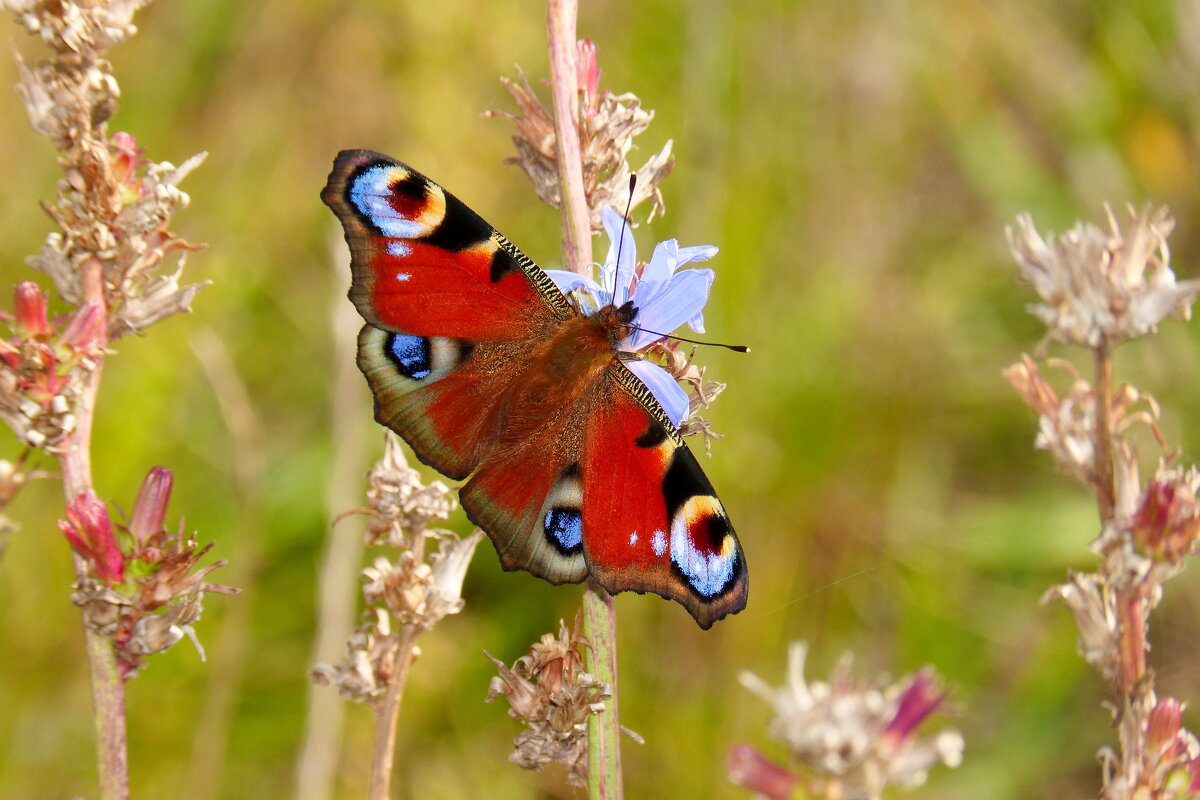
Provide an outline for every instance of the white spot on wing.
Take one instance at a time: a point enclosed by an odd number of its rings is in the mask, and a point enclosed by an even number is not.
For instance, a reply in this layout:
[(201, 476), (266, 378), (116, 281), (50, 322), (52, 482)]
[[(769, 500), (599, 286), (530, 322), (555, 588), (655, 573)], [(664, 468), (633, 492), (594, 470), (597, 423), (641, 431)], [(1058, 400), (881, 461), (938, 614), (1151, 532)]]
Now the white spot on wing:
[(412, 248), (404, 242), (400, 241), (390, 241), (387, 245), (387, 252), (391, 255), (399, 257), (406, 257), (412, 254)]
[(630, 534), (629, 541), (630, 547), (635, 546), (638, 540), (638, 533), (635, 531)]
[(656, 556), (661, 557), (666, 553), (667, 547), (667, 538), (665, 532), (661, 530), (655, 530), (652, 535), (652, 541), (651, 539), (652, 548)]
[(410, 273), (397, 273), (395, 277), (398, 282), (403, 282), (408, 281), (412, 277)]

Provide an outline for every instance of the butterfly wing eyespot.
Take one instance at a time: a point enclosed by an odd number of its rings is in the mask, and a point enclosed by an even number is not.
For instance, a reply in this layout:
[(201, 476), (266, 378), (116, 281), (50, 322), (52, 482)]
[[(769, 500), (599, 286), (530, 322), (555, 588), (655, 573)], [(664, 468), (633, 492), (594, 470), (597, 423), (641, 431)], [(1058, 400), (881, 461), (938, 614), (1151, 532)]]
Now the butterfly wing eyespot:
[(339, 153), (322, 196), (342, 223), (351, 254), (352, 283), (349, 295), (366, 322), (358, 341), (358, 362), (375, 396), (376, 419), (403, 437), (421, 460), (455, 480), (469, 479), (460, 494), (467, 515), (490, 535), (505, 569), (525, 569), (553, 583), (580, 582), (590, 574), (609, 591), (653, 592), (682, 603), (704, 628), (745, 606), (746, 568), (740, 545), (710, 484), (647, 387), (623, 365), (611, 344), (538, 266), (448, 191), (401, 163), (381, 154), (359, 150)]

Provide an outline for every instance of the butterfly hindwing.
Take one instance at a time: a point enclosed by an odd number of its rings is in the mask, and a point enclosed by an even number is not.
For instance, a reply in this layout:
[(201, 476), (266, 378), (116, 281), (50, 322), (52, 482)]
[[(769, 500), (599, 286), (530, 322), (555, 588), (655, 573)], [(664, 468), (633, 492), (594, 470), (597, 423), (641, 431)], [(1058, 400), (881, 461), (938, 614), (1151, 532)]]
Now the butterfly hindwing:
[(582, 532), (583, 487), (578, 460), (580, 449), (578, 430), (564, 424), (566, 415), (550, 421), (546, 436), (532, 439), (495, 450), (481, 465), (461, 492), (462, 505), (471, 519), (490, 535), (505, 570), (524, 569), (555, 584), (580, 582), (588, 575), (583, 549)]
[(391, 332), (366, 324), (360, 333), (358, 362), (375, 397), (376, 420), (400, 434), (411, 445), (422, 461), (454, 479), (464, 479), (475, 467), (484, 453), (491, 446), (507, 378), (488, 367), (513, 346), (495, 342), (474, 343), (445, 337), (422, 337)]

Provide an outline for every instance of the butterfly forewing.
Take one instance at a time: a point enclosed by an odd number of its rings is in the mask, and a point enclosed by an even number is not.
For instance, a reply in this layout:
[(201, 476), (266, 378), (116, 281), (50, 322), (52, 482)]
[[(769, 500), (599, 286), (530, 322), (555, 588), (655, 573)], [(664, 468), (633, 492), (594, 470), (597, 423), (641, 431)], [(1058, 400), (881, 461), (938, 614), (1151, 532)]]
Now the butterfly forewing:
[(744, 553), (712, 486), (648, 389), (622, 365), (615, 362), (605, 378), (603, 403), (598, 403), (587, 428), (583, 472), (586, 477), (583, 512), (584, 546), (591, 574), (609, 591), (649, 591), (682, 603), (703, 628), (745, 606), (748, 582)]
[(462, 490), (463, 505), (471, 519), (489, 534), (506, 569), (525, 569), (554, 583), (579, 582), (590, 574), (609, 591), (653, 592), (682, 603), (703, 627), (745, 606), (747, 579), (743, 552), (709, 483), (647, 386), (622, 365), (602, 326), (574, 311), (548, 275), (454, 196), (409, 167), (380, 154), (362, 150), (339, 153), (322, 197), (340, 219), (351, 251), (353, 280), (349, 296), (367, 323), (359, 337), (358, 361), (376, 398), (376, 418), (408, 441), (421, 460), (454, 479), (470, 478)]
[(342, 221), (352, 256), (353, 281), (349, 296), (368, 324), (413, 335), (451, 337), (472, 340), (509, 340), (536, 336), (540, 327), (573, 314), (561, 293), (545, 273), (457, 198), (416, 171), (388, 157), (369, 151), (345, 151), (338, 156), (322, 197)]

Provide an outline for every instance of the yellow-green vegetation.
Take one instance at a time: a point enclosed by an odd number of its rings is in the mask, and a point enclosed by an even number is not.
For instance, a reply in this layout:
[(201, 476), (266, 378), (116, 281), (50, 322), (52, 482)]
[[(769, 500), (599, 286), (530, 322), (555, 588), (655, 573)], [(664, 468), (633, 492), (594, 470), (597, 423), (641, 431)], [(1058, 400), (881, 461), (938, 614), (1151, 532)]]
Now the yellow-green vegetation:
[[(1032, 447), (1036, 421), (999, 373), (1043, 335), (1004, 243), (1004, 229), (1023, 211), (1060, 232), (1079, 219), (1103, 220), (1102, 203), (1167, 203), (1178, 220), (1172, 259), (1181, 278), (1200, 275), (1200, 19), (1192, 2), (943, 1), (938, 3), (673, 0), (582, 2), (579, 33), (598, 42), (604, 87), (636, 92), (658, 116), (641, 143), (643, 157), (674, 138), (676, 171), (663, 185), (668, 214), (636, 230), (640, 248), (666, 238), (721, 247), (706, 321), (711, 339), (751, 345), (749, 356), (712, 349), (702, 359), (729, 387), (706, 415), (725, 437), (702, 462), (737, 527), (752, 572), (748, 609), (703, 632), (680, 607), (651, 596), (618, 597), (621, 722), (648, 740), (622, 749), (629, 798), (748, 798), (723, 777), (729, 746), (750, 741), (782, 759), (763, 733), (770, 710), (736, 681), (745, 668), (777, 684), (790, 640), (807, 639), (811, 672), (824, 676), (847, 648), (866, 674), (934, 666), (947, 682), (967, 746), (962, 767), (936, 770), (919, 797), (980, 799), (1092, 797), (1099, 785), (1096, 749), (1113, 741), (1101, 682), (1077, 655), (1067, 609), (1038, 599), (1072, 567), (1091, 567), (1095, 503)], [(344, 242), (319, 194), (337, 150), (361, 146), (393, 154), (449, 188), (544, 266), (558, 266), (559, 214), (537, 200), (510, 154), (510, 126), (480, 112), (511, 106), (500, 78), (518, 62), (534, 80), (547, 73), (542, 3), (366, 0), (158, 0), (138, 17), (139, 35), (110, 52), (123, 97), (110, 129), (131, 131), (154, 159), (178, 162), (203, 149), (211, 155), (183, 186), (193, 199), (172, 228), (209, 249), (189, 257), (187, 279), (211, 281), (192, 313), (120, 341), (104, 372), (94, 449), (97, 493), (130, 508), (148, 467), (167, 464), (176, 476), (167, 527), (180, 516), (231, 563), (215, 577), (244, 593), (210, 600), (197, 630), (210, 660), (183, 644), (154, 659), (127, 689), (133, 796), (205, 800), (291, 796), (304, 729), (321, 559), (335, 515), (361, 503), (362, 478), (382, 447), (365, 385), (335, 393), (336, 375), (354, 360)], [(466, 577), (466, 609), (423, 639), (400, 712), (396, 796), (419, 798), (573, 797), (558, 772), (523, 773), (505, 761), (518, 726), (485, 697), (493, 671), (483, 649), (508, 663), (578, 610), (581, 591), (502, 571), (485, 542)], [(8, 514), (22, 525), (0, 558), (0, 784), (6, 797), (57, 798), (91, 794), (95, 772), (83, 634), (69, 596), (70, 552), (54, 521), (63, 516), (60, 486), (41, 480), (23, 492)], [(23, 264), (53, 224), (38, 208), (60, 178), (51, 147), (28, 127), (19, 96), (0, 102), (0, 288), (34, 276)], [(1159, 336), (1120, 348), (1115, 373), (1158, 397), (1168, 441), (1182, 441), (1185, 460), (1200, 450), (1200, 330), (1167, 322)], [(1151, 662), (1164, 692), (1199, 704), (1200, 577), (1184, 573), (1153, 618)], [(363, 797), (373, 724), (366, 708), (347, 704), (338, 797)], [(0, 56), (0, 86), (16, 83), (13, 59)], [(41, 56), (6, 17), (19, 50)], [(15, 458), (19, 446), (2, 436), (0, 457)], [(1086, 353), (1054, 349), (1088, 369)]]

